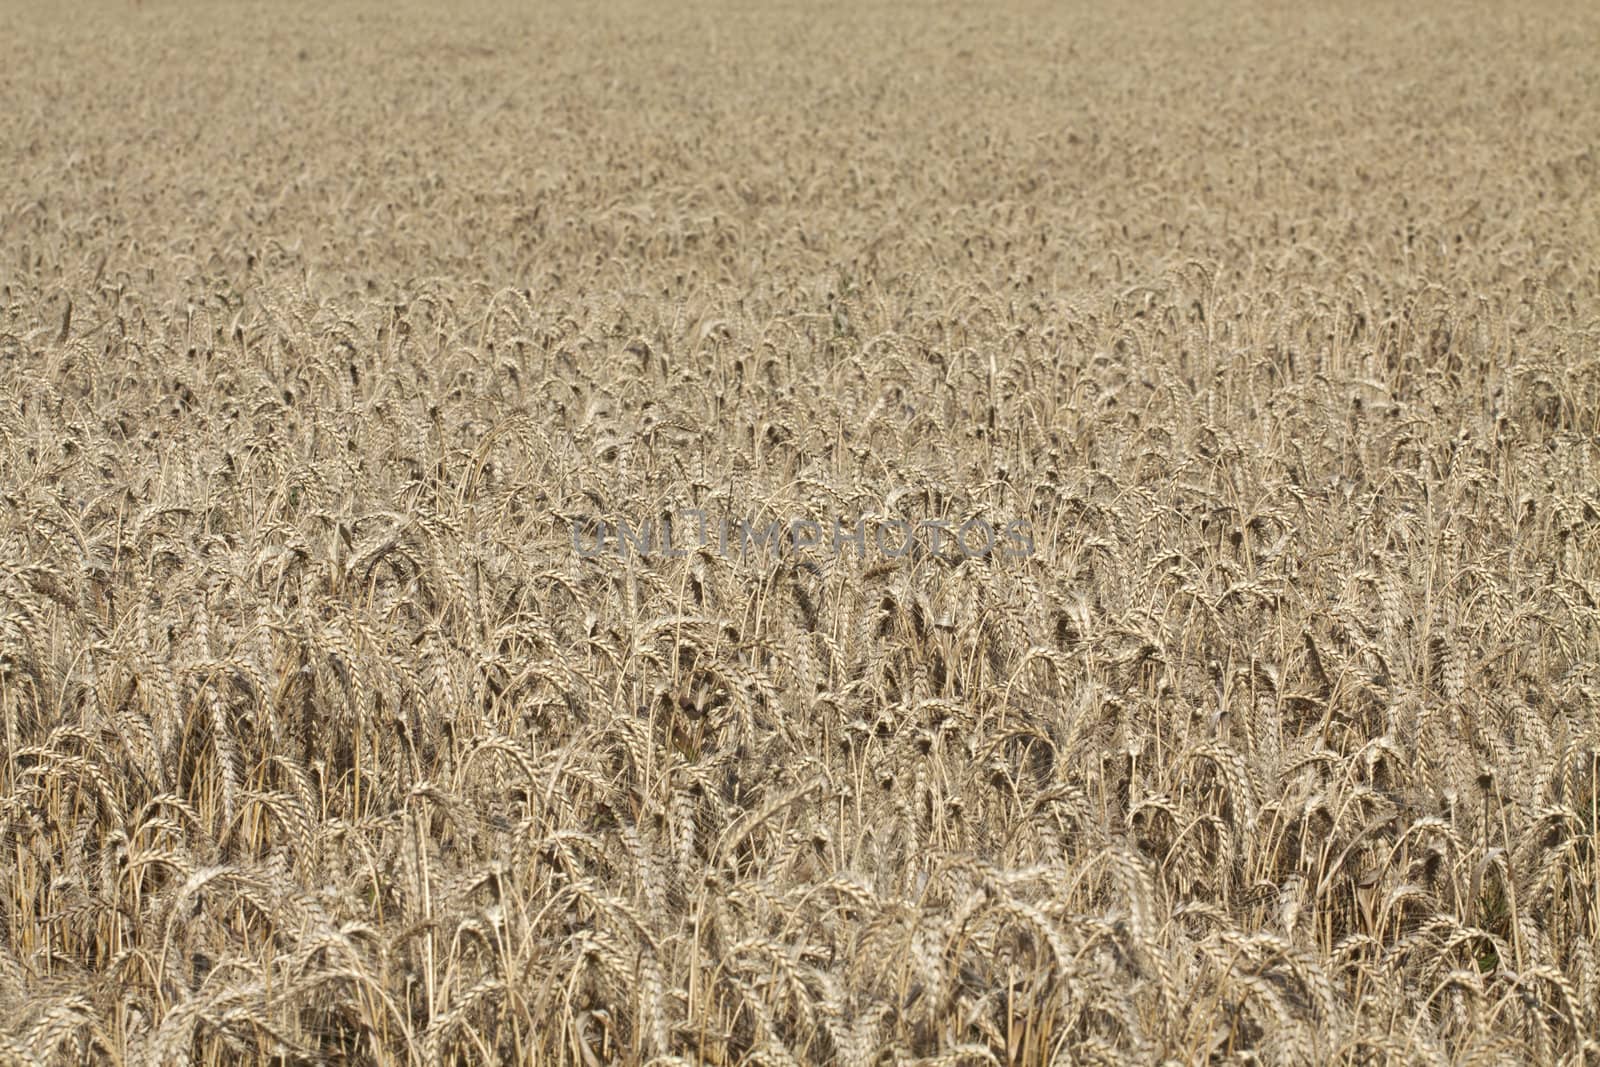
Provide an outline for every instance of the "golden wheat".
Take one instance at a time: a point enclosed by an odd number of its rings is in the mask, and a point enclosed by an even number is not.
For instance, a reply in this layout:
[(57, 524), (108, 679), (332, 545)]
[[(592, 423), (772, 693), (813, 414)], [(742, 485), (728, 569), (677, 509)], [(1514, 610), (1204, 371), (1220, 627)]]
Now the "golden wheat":
[(1164, 2), (1122, 15), (1039, 5), (643, 5), (602, 9), (134, 6), (76, 11), (8, 10), (0, 179), (0, 1063), (223, 1063), (1600, 1063), (1600, 133), (1592, 6), (1287, 9)]

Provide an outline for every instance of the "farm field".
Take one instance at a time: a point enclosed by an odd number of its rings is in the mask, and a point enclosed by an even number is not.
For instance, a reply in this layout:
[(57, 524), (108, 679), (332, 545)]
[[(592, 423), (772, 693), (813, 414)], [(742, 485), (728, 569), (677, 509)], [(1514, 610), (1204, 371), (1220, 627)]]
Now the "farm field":
[(1600, 7), (1582, 3), (1388, 5), (908, 3), (92, 3), (69, 9), (0, 2), (0, 1059), (0, 1064), (1600, 1064)]

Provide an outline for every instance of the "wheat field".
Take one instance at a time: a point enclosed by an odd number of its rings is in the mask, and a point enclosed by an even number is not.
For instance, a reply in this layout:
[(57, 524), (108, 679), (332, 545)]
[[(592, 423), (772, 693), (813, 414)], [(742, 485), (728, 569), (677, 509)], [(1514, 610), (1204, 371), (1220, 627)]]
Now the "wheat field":
[(0, 1064), (1600, 1064), (1600, 9), (1591, 4), (1293, 5), (1159, 1), (1126, 11), (1027, 3), (474, 5), (106, 3), (66, 9), (0, 6)]

